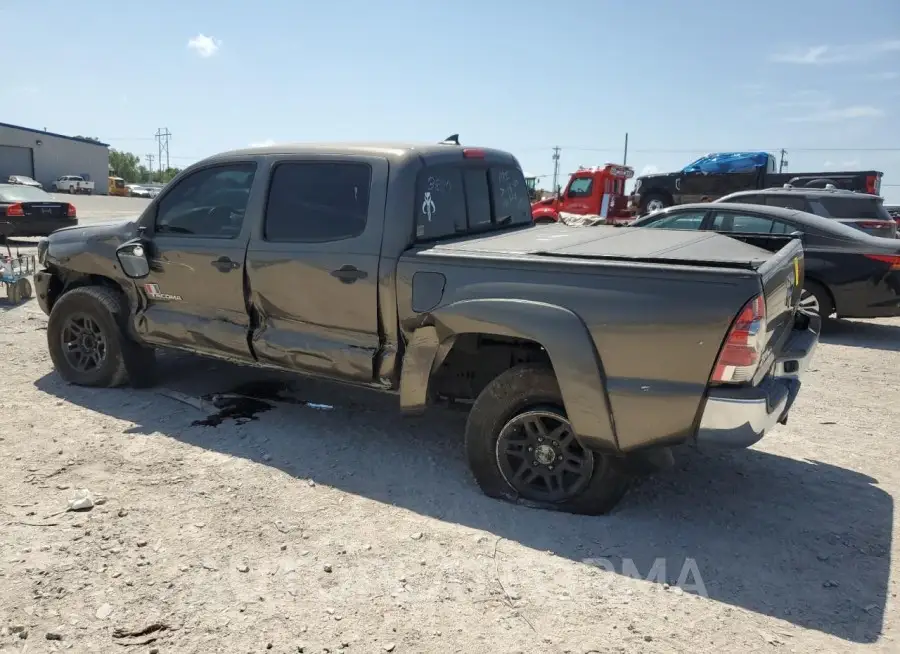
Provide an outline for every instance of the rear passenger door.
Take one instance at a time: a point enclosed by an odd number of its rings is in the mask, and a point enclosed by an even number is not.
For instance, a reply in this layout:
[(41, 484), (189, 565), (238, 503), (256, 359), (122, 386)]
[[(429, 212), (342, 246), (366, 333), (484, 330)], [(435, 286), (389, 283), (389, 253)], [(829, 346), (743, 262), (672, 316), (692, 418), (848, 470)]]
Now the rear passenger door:
[(354, 157), (280, 157), (273, 159), (264, 217), (248, 246), (247, 265), (253, 314), (252, 346), (258, 360), (285, 368), (308, 371), (365, 383), (374, 381), (374, 363), (380, 347), (378, 288), (388, 164), (385, 159), (361, 155)]

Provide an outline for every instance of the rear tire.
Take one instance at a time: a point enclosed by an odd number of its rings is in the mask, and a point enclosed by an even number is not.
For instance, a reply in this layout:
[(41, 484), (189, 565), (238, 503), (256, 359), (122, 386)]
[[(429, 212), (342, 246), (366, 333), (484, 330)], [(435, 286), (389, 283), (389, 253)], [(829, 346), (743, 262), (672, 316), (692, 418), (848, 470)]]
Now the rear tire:
[(835, 311), (835, 307), (830, 294), (824, 286), (814, 281), (808, 280), (804, 284), (801, 294), (800, 303), (800, 307), (809, 312), (819, 315), (823, 318), (829, 318)]
[(512, 368), (499, 375), (478, 396), (469, 415), (465, 432), (465, 443), (469, 465), (481, 490), (490, 497), (534, 507), (588, 515), (602, 515), (612, 510), (627, 491), (631, 477), (614, 464), (612, 456), (587, 450), (579, 443), (566, 416), (559, 387), (552, 369), (545, 365), (524, 364)]
[(152, 350), (136, 343), (127, 337), (125, 327), (129, 313), (127, 303), (122, 294), (103, 286), (87, 286), (73, 289), (60, 297), (54, 305), (49, 317), (47, 333), (49, 351), (56, 370), (66, 382), (86, 387), (115, 387), (123, 385), (130, 378), (135, 386), (145, 386), (152, 382), (155, 360)]

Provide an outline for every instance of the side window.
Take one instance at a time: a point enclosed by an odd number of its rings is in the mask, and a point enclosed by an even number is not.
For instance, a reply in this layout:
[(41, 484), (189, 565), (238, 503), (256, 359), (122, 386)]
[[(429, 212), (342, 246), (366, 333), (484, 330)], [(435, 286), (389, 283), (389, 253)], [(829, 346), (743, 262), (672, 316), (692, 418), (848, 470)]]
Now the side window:
[(496, 221), (509, 217), (509, 222), (513, 224), (528, 224), (532, 222), (531, 204), (528, 195), (522, 171), (509, 167), (492, 167), (490, 171), (490, 178), (493, 208)]
[(707, 212), (699, 211), (700, 212), (681, 213), (664, 217), (645, 226), (649, 227), (663, 229), (688, 230), (699, 230), (705, 216)]
[(714, 218), (713, 225), (713, 230), (720, 231), (743, 233), (784, 233), (784, 224), (765, 217), (752, 215), (728, 212), (717, 212)]
[(461, 168), (454, 166), (435, 166), (427, 169), (419, 175), (415, 198), (416, 226), (416, 237), (422, 239), (438, 238), (465, 231), (467, 227), (467, 203)]
[(567, 197), (588, 197), (592, 194), (593, 178), (577, 178), (572, 181), (567, 193)]
[(199, 170), (182, 179), (163, 196), (158, 204), (155, 225), (156, 232), (218, 238), (236, 238), (240, 232), (256, 170), (256, 163), (239, 163), (211, 167)]
[(356, 237), (364, 232), (368, 214), (371, 179), (371, 167), (363, 163), (297, 163), (277, 164), (271, 178), (264, 220), (264, 239), (273, 242), (321, 242), (336, 241)]
[(806, 201), (803, 197), (791, 196), (784, 194), (766, 196), (765, 205), (770, 206), (779, 207), (803, 211), (807, 211), (807, 206)]

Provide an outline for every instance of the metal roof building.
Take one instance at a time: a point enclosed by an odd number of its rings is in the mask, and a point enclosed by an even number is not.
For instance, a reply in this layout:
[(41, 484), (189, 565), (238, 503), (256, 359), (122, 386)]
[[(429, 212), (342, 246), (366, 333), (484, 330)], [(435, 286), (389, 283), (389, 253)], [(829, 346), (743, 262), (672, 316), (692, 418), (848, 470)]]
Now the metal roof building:
[(108, 194), (109, 148), (108, 144), (0, 122), (0, 183), (4, 183), (10, 175), (26, 175), (42, 183), (47, 191), (52, 190), (53, 181), (64, 175), (80, 175), (95, 184), (95, 194)]

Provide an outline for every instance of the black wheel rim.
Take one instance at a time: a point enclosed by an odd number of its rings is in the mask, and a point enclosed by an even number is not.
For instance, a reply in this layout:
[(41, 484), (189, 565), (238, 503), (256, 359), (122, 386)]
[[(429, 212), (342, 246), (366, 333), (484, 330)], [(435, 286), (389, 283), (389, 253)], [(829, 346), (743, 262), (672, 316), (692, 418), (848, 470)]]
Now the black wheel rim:
[(559, 413), (549, 410), (530, 410), (514, 417), (501, 429), (496, 446), (497, 462), (504, 479), (519, 496), (533, 501), (557, 503), (572, 499), (583, 491), (593, 475), (594, 461), (592, 453), (580, 445), (570, 423)]
[(91, 372), (96, 370), (103, 364), (108, 352), (108, 344), (106, 335), (95, 319), (85, 314), (75, 314), (66, 319), (60, 336), (62, 347), (67, 363), (75, 370), (81, 372)]

